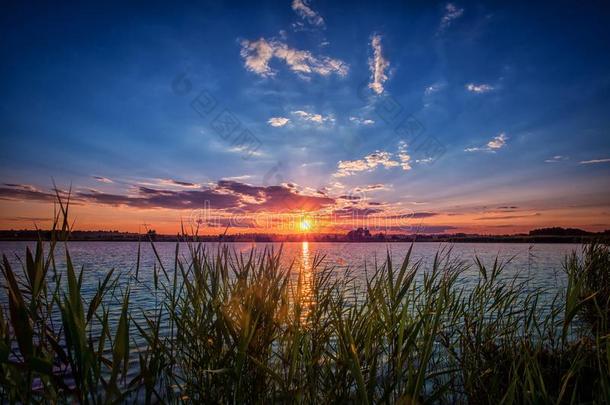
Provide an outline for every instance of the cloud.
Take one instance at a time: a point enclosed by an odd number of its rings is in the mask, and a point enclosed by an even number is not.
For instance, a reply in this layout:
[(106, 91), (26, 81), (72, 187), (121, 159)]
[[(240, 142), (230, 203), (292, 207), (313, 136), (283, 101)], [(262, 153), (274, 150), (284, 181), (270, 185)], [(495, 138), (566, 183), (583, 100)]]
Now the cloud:
[(262, 38), (257, 41), (249, 41), (245, 40), (241, 42), (242, 48), (240, 54), (245, 61), (246, 69), (265, 77), (274, 75), (274, 73), (269, 66), (269, 62), (274, 54), (274, 50), (271, 44)]
[(506, 137), (505, 133), (501, 133), (490, 141), (488, 142), (487, 147), (494, 150), (499, 149), (505, 146), (506, 144), (507, 137)]
[(391, 187), (390, 186), (380, 183), (376, 183), (378, 184), (373, 184), (356, 187), (353, 192), (357, 192), (378, 191), (387, 190)]
[(376, 151), (366, 156), (362, 159), (349, 161), (338, 161), (338, 171), (333, 175), (336, 177), (343, 177), (351, 175), (357, 172), (368, 171), (372, 171), (379, 166), (382, 166), (386, 168), (396, 167), (402, 164), (392, 159), (392, 154), (385, 151)]
[(275, 186), (253, 186), (238, 182), (226, 182), (218, 182), (219, 189), (232, 192), (238, 195), (244, 195), (254, 197), (258, 201), (255, 203), (247, 203), (240, 206), (242, 210), (250, 212), (258, 211), (287, 212), (296, 210), (309, 212), (319, 210), (335, 204), (336, 200), (330, 197), (317, 195), (306, 195), (301, 193), (293, 187), (288, 187), (287, 185)]
[(348, 207), (337, 209), (332, 212), (335, 216), (342, 218), (347, 218), (351, 217), (358, 218), (366, 217), (372, 214), (383, 212), (383, 210), (374, 208), (368, 208)]
[(515, 219), (533, 217), (541, 216), (543, 214), (537, 213), (533, 213), (535, 214), (521, 215), (509, 215), (505, 216), (485, 217), (475, 218), (475, 220), (500, 220)]
[(439, 83), (435, 83), (425, 88), (425, 92), (424, 90), (425, 95), (430, 95), (439, 92), (444, 86), (444, 84)]
[(323, 18), (314, 10), (309, 6), (309, 1), (305, 0), (293, 0), (292, 4), (292, 8), (301, 18), (305, 20), (311, 25), (321, 28), (325, 28), (325, 22)]
[(229, 227), (234, 228), (253, 228), (257, 227), (257, 223), (255, 219), (247, 218), (241, 216), (233, 217), (226, 218), (216, 217), (211, 218), (207, 222), (200, 218), (197, 222), (201, 225), (204, 221), (206, 224), (206, 226), (213, 228), (225, 228)]
[(244, 180), (254, 177), (251, 175), (239, 175), (241, 176), (237, 176), (227, 177), (223, 178), (223, 180), (238, 180), (236, 181)]
[(52, 222), (54, 218), (36, 217), (28, 217), (18, 216), (16, 217), (3, 217), (4, 220), (14, 222), (35, 222), (33, 223), (40, 222)]
[(481, 94), (489, 92), (494, 90), (495, 88), (494, 86), (487, 84), (483, 84), (485, 83), (479, 84), (470, 83), (465, 86), (467, 90), (474, 93)]
[(445, 10), (441, 20), (438, 32), (441, 33), (445, 31), (452, 23), (455, 20), (459, 18), (463, 15), (464, 9), (458, 7), (452, 3), (447, 3), (445, 6)]
[(336, 198), (346, 200), (352, 201), (356, 201), (362, 199), (362, 197), (361, 196), (353, 195), (342, 195)]
[(277, 73), (268, 65), (273, 57), (284, 62), (288, 68), (302, 78), (307, 79), (314, 74), (325, 76), (336, 74), (340, 76), (346, 76), (349, 69), (347, 64), (341, 60), (323, 56), (314, 56), (308, 51), (298, 50), (288, 47), (288, 45), (278, 40), (267, 40), (264, 38), (254, 41), (245, 40), (241, 41), (241, 49), (240, 54), (244, 60), (246, 69), (263, 77), (272, 77)]
[(289, 123), (291, 119), (284, 117), (271, 117), (267, 122), (270, 126), (275, 127), (282, 127)]
[(506, 146), (506, 142), (508, 138), (504, 133), (500, 133), (499, 135), (493, 138), (486, 145), (482, 147), (472, 147), (464, 149), (465, 152), (477, 152), (479, 151), (494, 152)]
[(560, 155), (556, 155), (551, 158), (544, 161), (546, 163), (556, 163), (570, 159), (568, 157)]
[[(195, 209), (201, 209), (206, 205), (215, 210), (236, 211), (249, 213), (260, 212), (315, 211), (332, 206), (336, 203), (336, 199), (323, 195), (306, 195), (287, 185), (275, 186), (255, 186), (232, 180), (221, 180), (209, 187), (200, 187), (196, 189), (166, 189), (137, 186), (124, 194), (116, 194), (106, 193), (95, 190), (78, 191), (72, 194), (71, 200), (80, 203), (90, 203), (111, 206), (122, 206), (145, 209), (174, 209), (178, 210)], [(5, 184), (6, 187), (0, 187), (0, 199), (23, 201), (38, 201), (51, 202), (55, 200), (55, 194), (42, 191), (28, 185)]]
[(378, 166), (382, 166), (386, 168), (396, 167), (400, 166), (403, 170), (408, 171), (412, 169), (411, 164), (411, 157), (407, 151), (407, 143), (401, 140), (398, 145), (398, 150), (396, 154), (398, 160), (393, 159), (393, 154), (386, 151), (380, 151), (378, 150), (366, 156), (362, 159), (347, 161), (339, 161), (337, 165), (338, 169), (336, 173), (333, 174), (334, 177), (343, 177), (352, 175), (358, 172), (367, 171), (369, 172), (375, 170)]
[(172, 179), (159, 179), (158, 184), (168, 186), (174, 186), (186, 188), (198, 188), (200, 184)]
[(597, 159), (581, 161), (580, 160), (579, 164), (593, 164), (606, 163), (610, 162), (610, 158), (604, 158), (602, 159)]
[(110, 179), (102, 176), (93, 176), (91, 177), (99, 182), (104, 183), (110, 184), (108, 183), (113, 183), (114, 182)]
[(373, 35), (371, 39), (371, 44), (373, 51), (373, 57), (369, 59), (369, 67), (371, 74), (371, 81), (368, 87), (379, 95), (384, 91), (383, 83), (387, 81), (388, 78), (385, 72), (389, 65), (389, 61), (385, 59), (382, 53), (381, 40), (381, 35)]
[(215, 209), (225, 209), (238, 207), (241, 200), (240, 196), (234, 194), (222, 193), (212, 189), (182, 190), (155, 189), (146, 187), (138, 187), (130, 195), (104, 193), (95, 191), (82, 192), (76, 193), (75, 197), (86, 202), (114, 206), (126, 206), (130, 207), (152, 209), (156, 208), (177, 209), (200, 209), (206, 204)]
[(265, 156), (264, 152), (260, 150), (254, 150), (248, 145), (235, 145), (226, 150), (229, 152), (243, 154), (244, 158), (249, 157), (253, 157), (251, 156), (258, 157)]
[(401, 163), (401, 167), (406, 171), (413, 169), (410, 165), (411, 156), (407, 153), (407, 143), (403, 141), (399, 141), (398, 152), (398, 156)]
[(438, 213), (434, 212), (408, 212), (403, 214), (397, 215), (386, 216), (383, 218), (394, 219), (417, 219), (428, 218), (433, 217), (439, 215)]
[(357, 117), (352, 116), (348, 119), (352, 122), (359, 125), (365, 125), (367, 126), (372, 125), (376, 122), (374, 120), (370, 119), (364, 119)]
[(78, 193), (75, 197), (89, 202), (106, 205), (142, 208), (189, 209), (200, 209), (206, 205), (215, 210), (236, 210), (244, 212), (267, 211), (279, 212), (296, 210), (313, 211), (335, 204), (335, 198), (303, 195), (286, 186), (254, 186), (236, 181), (226, 180), (220, 180), (214, 188), (202, 188), (195, 190), (179, 190), (153, 189), (145, 187), (140, 187), (135, 190), (135, 194), (127, 195), (108, 194), (97, 192)]
[(320, 114), (316, 113), (307, 112), (302, 110), (291, 111), (291, 114), (295, 115), (301, 120), (306, 121), (313, 122), (317, 124), (323, 124), (327, 122), (331, 124), (335, 122), (335, 118), (331, 115), (324, 116)]
[(23, 184), (4, 183), (4, 187), (0, 187), (0, 200), (35, 201), (54, 201), (56, 197), (55, 193), (50, 193), (42, 191), (31, 185)]

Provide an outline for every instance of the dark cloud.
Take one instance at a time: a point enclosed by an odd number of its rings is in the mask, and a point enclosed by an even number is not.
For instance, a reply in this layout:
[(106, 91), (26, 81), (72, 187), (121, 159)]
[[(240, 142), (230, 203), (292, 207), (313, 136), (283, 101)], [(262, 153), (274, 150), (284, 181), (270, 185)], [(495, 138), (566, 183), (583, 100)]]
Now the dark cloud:
[(438, 213), (432, 212), (413, 212), (409, 213), (405, 213), (400, 215), (387, 216), (386, 218), (391, 219), (410, 219), (408, 218), (415, 219), (427, 218), (432, 217), (438, 215)]
[(4, 183), (4, 187), (0, 187), (0, 199), (9, 200), (39, 201), (52, 201), (56, 198), (55, 194), (41, 191), (30, 185)]
[[(204, 188), (184, 190), (176, 190), (160, 189), (141, 186), (136, 188), (129, 194), (112, 194), (93, 190), (79, 191), (72, 194), (72, 200), (79, 202), (85, 202), (115, 206), (125, 206), (139, 208), (199, 209), (206, 207), (216, 210), (239, 210), (243, 212), (284, 212), (297, 210), (311, 212), (334, 205), (336, 200), (329, 197), (317, 195), (313, 196), (300, 194), (296, 189), (285, 186), (254, 186), (234, 181), (220, 180), (215, 188)], [(7, 199), (33, 201), (52, 201), (56, 198), (54, 193), (49, 193), (38, 190), (31, 186), (15, 184), (4, 184), (8, 187), (0, 187), (0, 199)]]
[(188, 187), (196, 187), (197, 185), (197, 184), (189, 182), (181, 181), (173, 179), (169, 179), (168, 181), (172, 184), (179, 186)]
[(243, 208), (250, 211), (262, 211), (285, 212), (299, 210), (310, 212), (319, 210), (335, 204), (336, 199), (324, 196), (313, 196), (300, 194), (292, 189), (281, 186), (268, 186), (266, 187), (257, 187), (264, 196), (264, 200), (258, 204), (246, 204)]
[(353, 192), (363, 192), (377, 190), (385, 189), (387, 185), (379, 183), (377, 184), (372, 184), (360, 187), (356, 187)]
[(214, 218), (208, 221), (207, 224), (208, 227), (217, 228), (224, 228), (228, 227), (235, 228), (255, 228), (257, 224), (255, 220), (241, 217), (232, 217), (230, 218)]
[(483, 217), (477, 218), (474, 220), (503, 220), (510, 219), (525, 218), (538, 216), (542, 215), (539, 213), (534, 213), (536, 214), (524, 215), (513, 215), (505, 216), (487, 217)]
[(243, 183), (237, 181), (229, 180), (221, 180), (217, 182), (218, 188), (233, 192), (238, 194), (247, 195), (258, 199), (262, 198), (262, 193), (266, 187), (261, 187), (253, 186)]
[(359, 218), (368, 216), (376, 213), (383, 212), (383, 210), (374, 208), (366, 208), (348, 207), (343, 208), (332, 211), (334, 215), (340, 217), (354, 217)]
[(53, 218), (39, 217), (23, 217), (20, 216), (16, 217), (4, 217), (3, 219), (8, 221), (17, 222), (49, 222), (53, 221)]
[(194, 209), (200, 209), (209, 204), (210, 209), (227, 209), (239, 207), (241, 199), (238, 195), (221, 193), (215, 190), (209, 189), (187, 190), (166, 190), (154, 189), (147, 187), (139, 187), (134, 195), (128, 195), (110, 194), (98, 192), (80, 192), (76, 194), (76, 198), (95, 203), (115, 206), (122, 205), (139, 208)]
[(92, 178), (100, 182), (105, 183), (113, 183), (113, 180), (110, 179), (102, 176), (93, 175)]

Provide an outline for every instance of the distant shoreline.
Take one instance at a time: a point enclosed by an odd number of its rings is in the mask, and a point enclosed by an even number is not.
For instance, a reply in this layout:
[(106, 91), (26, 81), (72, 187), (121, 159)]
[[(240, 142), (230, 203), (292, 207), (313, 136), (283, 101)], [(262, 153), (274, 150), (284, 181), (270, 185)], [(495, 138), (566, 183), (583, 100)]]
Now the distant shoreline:
[[(304, 241), (322, 243), (409, 243), (413, 242), (430, 243), (492, 243), (563, 244), (586, 243), (596, 241), (606, 243), (610, 242), (610, 238), (606, 235), (582, 236), (532, 236), (526, 235), (504, 236), (465, 236), (443, 235), (390, 235), (383, 238), (374, 237), (365, 239), (352, 240), (334, 235), (330, 236), (316, 235), (304, 236), (251, 235), (201, 236), (195, 237), (189, 236), (183, 237), (164, 235), (160, 235), (150, 238), (146, 235), (135, 236), (119, 234), (111, 236), (107, 235), (95, 237), (91, 235), (82, 236), (75, 233), (68, 238), (70, 242), (150, 242), (181, 242), (188, 241), (218, 243), (267, 243), (300, 242)], [(0, 242), (23, 242), (40, 240), (38, 235), (16, 235), (12, 237), (5, 234), (0, 234)], [(49, 242), (50, 236), (42, 234), (41, 239)]]
[[(214, 235), (169, 235), (158, 234), (153, 230), (149, 230), (145, 233), (125, 232), (101, 230), (93, 231), (71, 231), (69, 237), (69, 241), (129, 242), (147, 241), (166, 242), (173, 242), (184, 241), (238, 243), (243, 242), (249, 243), (296, 242), (309, 241), (313, 242), (356, 243), (438, 242), (451, 243), (582, 243), (597, 241), (604, 243), (610, 242), (610, 229), (599, 233), (589, 232), (581, 229), (554, 227), (548, 228), (534, 229), (527, 234), (497, 235), (486, 235), (461, 233), (445, 234), (396, 234), (372, 233), (368, 228), (358, 228), (343, 234), (317, 233), (276, 234), (254, 233), (230, 234), (221, 233)], [(53, 234), (52, 230), (0, 230), (0, 241), (25, 241), (50, 240)]]

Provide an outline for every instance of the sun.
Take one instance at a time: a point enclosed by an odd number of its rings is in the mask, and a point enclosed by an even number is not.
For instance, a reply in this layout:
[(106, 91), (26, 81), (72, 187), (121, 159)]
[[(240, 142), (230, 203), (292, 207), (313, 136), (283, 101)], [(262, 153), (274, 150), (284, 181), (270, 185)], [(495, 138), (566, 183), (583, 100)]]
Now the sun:
[(303, 232), (307, 232), (311, 230), (313, 226), (313, 225), (310, 219), (306, 218), (302, 218), (299, 223), (298, 226), (300, 231)]

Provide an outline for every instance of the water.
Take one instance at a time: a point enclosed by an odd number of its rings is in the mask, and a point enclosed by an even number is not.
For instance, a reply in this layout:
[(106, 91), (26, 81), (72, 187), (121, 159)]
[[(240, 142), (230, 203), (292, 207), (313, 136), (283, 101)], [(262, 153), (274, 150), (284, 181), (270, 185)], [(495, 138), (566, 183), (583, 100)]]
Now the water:
[[(442, 250), (450, 253), (451, 257), (468, 265), (458, 281), (467, 287), (478, 278), (478, 270), (474, 264), (474, 259), (477, 255), (483, 263), (491, 267), (496, 258), (506, 263), (504, 277), (518, 276), (529, 279), (529, 287), (546, 289), (543, 297), (552, 297), (557, 290), (565, 286), (566, 278), (562, 270), (562, 263), (566, 255), (574, 251), (580, 251), (580, 244), (510, 244), (468, 243), (451, 245), (438, 243), (415, 243), (413, 247), (412, 260), (423, 260), (423, 271), (430, 269), (436, 253)], [(96, 291), (97, 285), (111, 269), (115, 269), (115, 274), (121, 274), (121, 282), (131, 286), (130, 304), (134, 318), (142, 320), (135, 309), (155, 309), (163, 298), (162, 294), (153, 292), (153, 270), (157, 260), (149, 243), (141, 244), (141, 257), (138, 283), (130, 282), (136, 269), (138, 242), (70, 242), (69, 249), (72, 261), (76, 269), (84, 268), (82, 295), (88, 302)], [(339, 278), (348, 267), (357, 282), (363, 282), (375, 267), (375, 263), (384, 263), (388, 250), (395, 267), (401, 264), (410, 247), (411, 243), (343, 243), (321, 242), (293, 242), (289, 243), (233, 243), (228, 246), (239, 254), (248, 255), (253, 248), (261, 252), (265, 249), (282, 250), (282, 259), (285, 265), (293, 264), (295, 270), (310, 269), (316, 255), (324, 256), (323, 266), (332, 267)], [(8, 257), (19, 273), (20, 259), (24, 259), (26, 246), (34, 248), (35, 242), (0, 242), (0, 251)], [(174, 268), (176, 243), (160, 242), (155, 245), (163, 266), (171, 274)], [(120, 310), (120, 297), (110, 297), (111, 331), (116, 325)], [(56, 249), (56, 259), (61, 272), (65, 266), (63, 246), (58, 245)], [(184, 263), (190, 263), (187, 244), (181, 244), (179, 250)], [(6, 289), (2, 288), (0, 295), (0, 304), (7, 305)], [(136, 354), (132, 352), (132, 375), (137, 371)], [(216, 252), (218, 244), (210, 243), (205, 245), (210, 252)], [(306, 282), (309, 274), (305, 271), (303, 276)], [(157, 274), (161, 273), (157, 263)]]
[[(451, 249), (451, 257), (473, 265), (475, 255), (479, 257), (483, 263), (491, 266), (496, 257), (506, 262), (505, 275), (510, 276), (519, 273), (530, 276), (533, 286), (545, 287), (554, 286), (562, 286), (565, 279), (562, 269), (562, 263), (566, 254), (580, 250), (580, 244), (535, 244), (473, 243), (447, 244), (429, 243), (414, 243), (412, 258), (416, 260), (421, 259), (428, 265), (440, 249)], [(349, 266), (357, 279), (365, 280), (365, 268), (370, 271), (375, 265), (375, 261), (380, 264), (385, 260), (388, 249), (395, 265), (401, 263), (411, 243), (345, 243), (323, 242), (292, 242), (282, 244), (276, 243), (232, 243), (227, 246), (246, 255), (254, 248), (258, 251), (265, 249), (283, 250), (283, 260), (287, 265), (293, 262), (296, 269), (302, 266), (308, 269), (316, 255), (325, 255), (323, 265), (334, 267), (338, 273)], [(69, 249), (72, 261), (77, 268), (84, 266), (85, 297), (88, 289), (93, 291), (97, 280), (102, 278), (112, 269), (125, 274), (136, 269), (138, 242), (70, 242)], [(140, 281), (151, 281), (153, 276), (152, 269), (156, 259), (153, 251), (148, 243), (141, 243)], [(0, 242), (0, 252), (7, 255), (11, 263), (18, 264), (17, 256), (23, 258), (26, 246), (34, 247), (34, 242)], [(160, 242), (155, 245), (165, 269), (173, 269), (176, 244), (171, 242)], [(181, 244), (179, 251), (185, 262), (188, 262), (188, 250), (185, 244)], [(473, 266), (463, 274), (466, 278), (476, 275), (477, 269)], [(218, 247), (217, 243), (209, 243), (205, 245), (210, 252), (215, 252)], [(61, 263), (63, 259), (63, 247), (58, 245), (57, 252)]]
[[(467, 285), (476, 279), (478, 271), (473, 261), (477, 255), (485, 265), (492, 266), (496, 257), (506, 263), (504, 277), (512, 277), (518, 274), (524, 278), (529, 278), (529, 287), (547, 289), (550, 295), (565, 285), (565, 275), (562, 270), (562, 263), (566, 254), (580, 250), (580, 244), (538, 244), (474, 243), (450, 244), (426, 242), (413, 244), (412, 260), (423, 260), (423, 270), (429, 269), (436, 253), (442, 250), (450, 250), (451, 257), (470, 266), (460, 278), (460, 282)], [(296, 270), (302, 268), (309, 269), (316, 255), (325, 256), (322, 265), (332, 267), (339, 277), (348, 267), (356, 280), (362, 282), (375, 266), (384, 262), (388, 251), (395, 267), (402, 263), (411, 243), (346, 243), (324, 242), (292, 242), (283, 244), (275, 243), (232, 243), (228, 246), (236, 252), (246, 255), (253, 249), (260, 252), (265, 249), (282, 250), (282, 258), (285, 265), (293, 264)], [(135, 272), (138, 248), (138, 242), (70, 242), (69, 249), (73, 264), (77, 269), (84, 268), (83, 296), (87, 299), (92, 297), (96, 290), (98, 282), (112, 269), (123, 275), (124, 281), (128, 281), (129, 274)], [(157, 260), (149, 243), (142, 243), (139, 276), (140, 283), (132, 286), (131, 303), (143, 309), (155, 307), (156, 301), (150, 293), (153, 282), (153, 269)], [(23, 259), (26, 246), (34, 248), (35, 242), (0, 242), (0, 251), (7, 256), (13, 265), (19, 266), (19, 257)], [(158, 242), (155, 246), (165, 269), (171, 274), (175, 266), (174, 262), (176, 244), (171, 242)], [(184, 263), (190, 263), (187, 245), (182, 243), (179, 250)], [(58, 245), (56, 250), (59, 268), (64, 267), (63, 245)], [(218, 243), (207, 243), (205, 248), (214, 253), (218, 248)], [(3, 291), (0, 302), (6, 302)], [(157, 263), (157, 273), (161, 272)]]

